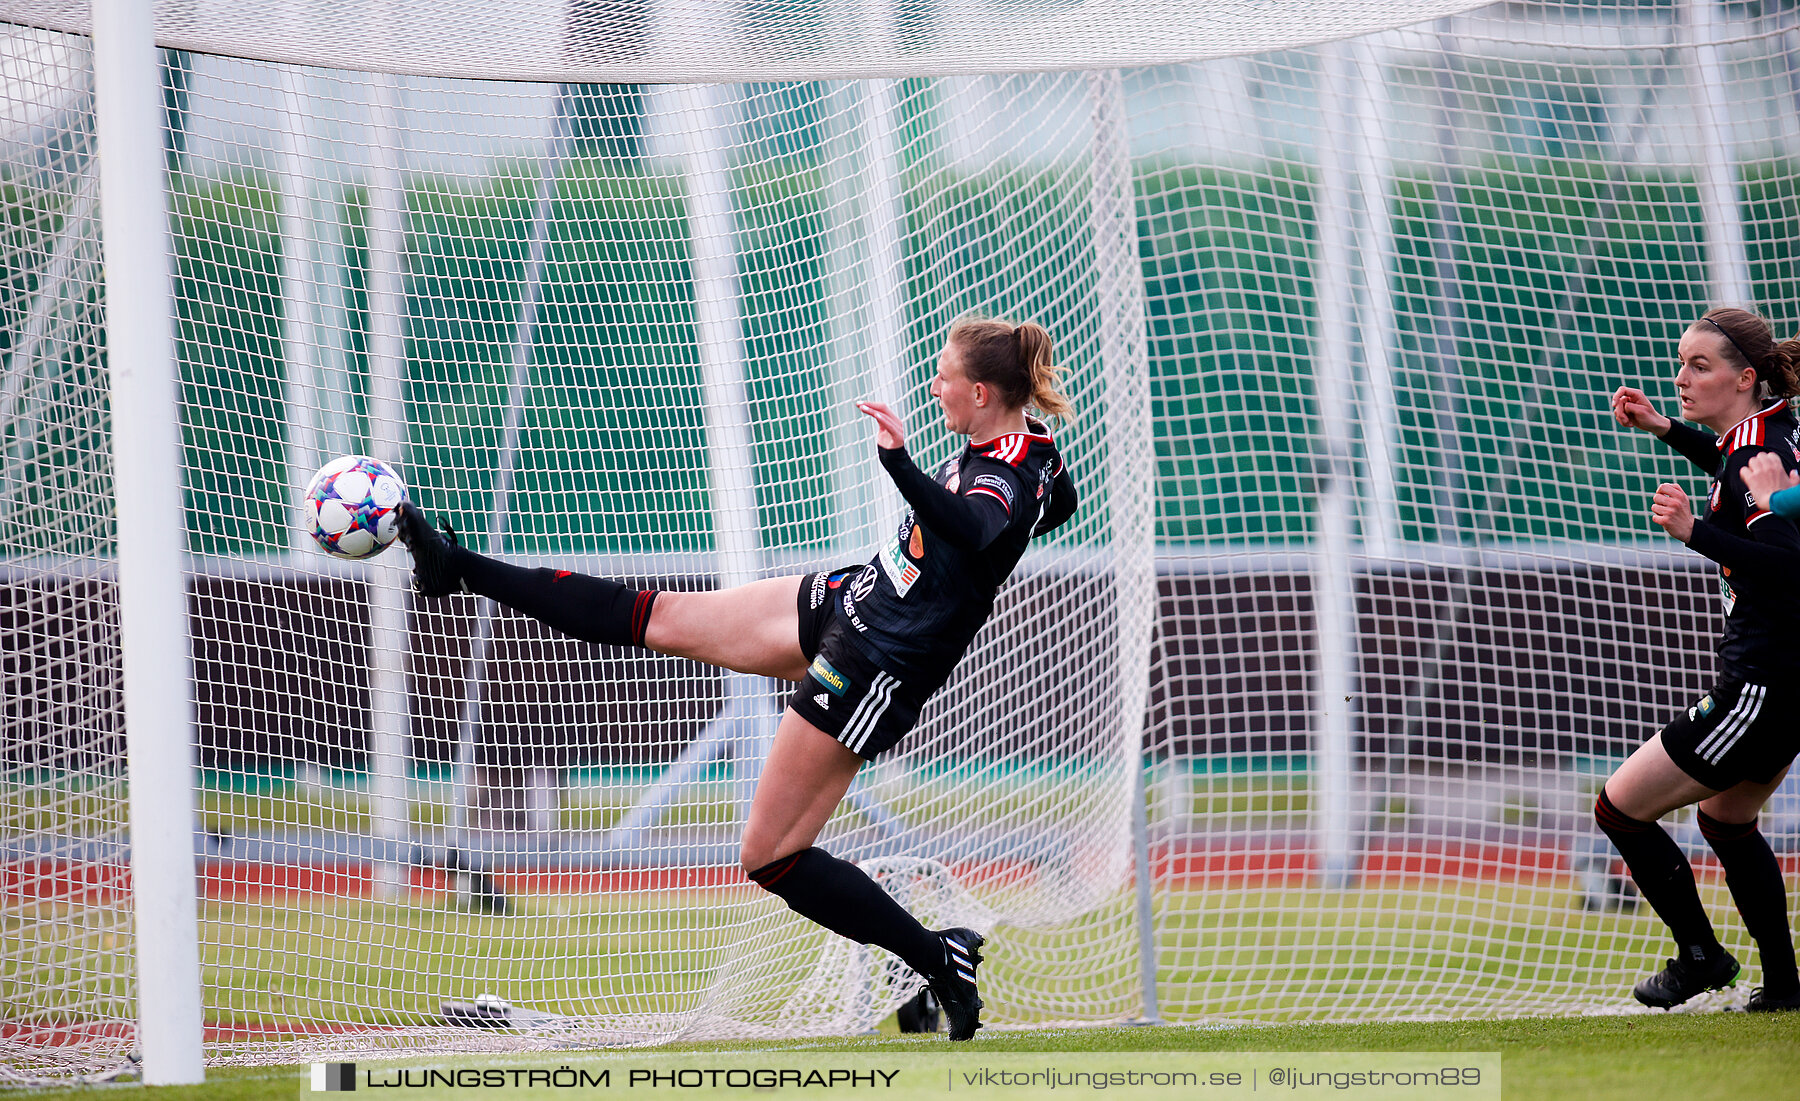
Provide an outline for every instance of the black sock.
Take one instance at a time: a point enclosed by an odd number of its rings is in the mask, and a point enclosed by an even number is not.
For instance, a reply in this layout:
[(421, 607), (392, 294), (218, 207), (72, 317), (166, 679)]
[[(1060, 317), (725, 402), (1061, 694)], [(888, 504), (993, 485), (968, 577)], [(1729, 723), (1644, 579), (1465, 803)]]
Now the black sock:
[(513, 566), (459, 547), (454, 553), (454, 565), (472, 591), (491, 598), (575, 638), (595, 643), (642, 646), (657, 590), (634, 590), (613, 581), (559, 570)]
[(1765, 990), (1782, 996), (1800, 989), (1791, 932), (1787, 918), (1785, 889), (1779, 864), (1755, 820), (1742, 824), (1720, 822), (1697, 810), (1698, 826), (1725, 870), (1727, 884), (1747, 929), (1759, 947)]
[(813, 846), (748, 872), (750, 878), (760, 886), (783, 899), (792, 910), (822, 926), (851, 940), (884, 948), (925, 976), (943, 969), (945, 958), (942, 940), (916, 920), (860, 868)]
[(1655, 822), (1645, 822), (1626, 815), (1613, 804), (1603, 789), (1595, 804), (1595, 819), (1623, 858), (1641, 895), (1645, 898), (1669, 928), (1685, 959), (1712, 957), (1723, 951), (1701, 903), (1690, 863), (1669, 835)]

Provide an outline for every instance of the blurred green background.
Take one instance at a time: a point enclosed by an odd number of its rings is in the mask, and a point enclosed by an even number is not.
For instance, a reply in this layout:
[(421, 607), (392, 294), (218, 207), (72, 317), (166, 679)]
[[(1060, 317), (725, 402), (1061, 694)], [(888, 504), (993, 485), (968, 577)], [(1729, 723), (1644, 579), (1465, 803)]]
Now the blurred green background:
[[(1668, 400), (1675, 339), (1706, 306), (1697, 187), (1689, 175), (1539, 160), (1489, 164), (1448, 181), (1404, 177), (1393, 189), (1395, 479), (1402, 537), (1410, 541), (1609, 540), (1634, 531), (1645, 479), (1661, 459), (1652, 440), (1618, 430), (1605, 415), (1605, 395), (1626, 381)], [(1188, 542), (1302, 542), (1311, 529), (1318, 427), (1313, 395), (1315, 180), (1282, 164), (1261, 170), (1139, 164), (1138, 230), (1147, 304), (1160, 540)], [(556, 202), (515, 496), (514, 550), (705, 550), (712, 536), (704, 462), (669, 464), (664, 456), (706, 448), (681, 184), (594, 159), (568, 166)], [(249, 555), (281, 546), (286, 498), (277, 197), (265, 181), (243, 177), (182, 195), (176, 221), (192, 550)], [(407, 386), (412, 466), (440, 472), (429, 504), (453, 515), (483, 515), (490, 506), (531, 217), (531, 180), (508, 177), (482, 192), (429, 180), (408, 191)], [(748, 388), (758, 445), (761, 522), (791, 547), (824, 541), (830, 526), (824, 345), (826, 274), (820, 254), (820, 186), (806, 172), (737, 180), (758, 202), (739, 208)], [(1743, 206), (1755, 291), (1782, 337), (1799, 324), (1800, 278), (1790, 255), (1800, 222), (1791, 192), (1800, 164), (1773, 161), (1746, 170)], [(988, 195), (984, 204), (940, 196), (931, 212), (912, 211), (909, 255), (929, 257), (944, 237), (976, 236), (985, 220), (1040, 217), (1060, 203), (1086, 204), (1044, 182), (994, 196), (991, 181), (972, 177), (956, 189)], [(346, 201), (351, 378), (365, 379), (366, 195), (353, 190)], [(1082, 327), (1086, 302), (1065, 294), (1032, 314), (1057, 334)], [(930, 359), (948, 317), (915, 306), (910, 325), (917, 361)]]

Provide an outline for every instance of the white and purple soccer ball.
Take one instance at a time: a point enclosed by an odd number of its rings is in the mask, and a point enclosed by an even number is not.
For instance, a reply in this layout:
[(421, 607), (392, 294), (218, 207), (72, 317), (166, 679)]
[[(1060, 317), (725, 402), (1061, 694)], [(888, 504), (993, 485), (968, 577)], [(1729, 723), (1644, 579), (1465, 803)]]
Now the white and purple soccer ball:
[(327, 553), (340, 558), (356, 560), (369, 559), (385, 550), (397, 535), (400, 505), (407, 497), (406, 486), (387, 464), (366, 456), (344, 456), (324, 465), (310, 480), (303, 497), (304, 523), (315, 542)]

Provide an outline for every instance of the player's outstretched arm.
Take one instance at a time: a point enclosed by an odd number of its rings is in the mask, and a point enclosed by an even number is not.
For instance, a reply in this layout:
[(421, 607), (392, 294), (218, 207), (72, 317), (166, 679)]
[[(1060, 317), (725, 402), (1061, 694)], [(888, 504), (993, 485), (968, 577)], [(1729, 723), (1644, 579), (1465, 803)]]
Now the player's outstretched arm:
[[(988, 494), (965, 497), (944, 488), (919, 469), (904, 448), (904, 427), (890, 408), (881, 403), (859, 402), (857, 408), (876, 421), (878, 457), (920, 523), (932, 534), (963, 550), (983, 550), (1004, 530), (1010, 518), (1010, 506)], [(1015, 484), (1012, 495), (1015, 500), (1020, 498)], [(995, 476), (1011, 476), (1004, 472)]]
[[(928, 532), (961, 549), (979, 551), (985, 549), (1005, 530), (1010, 519), (1010, 507), (991, 493), (960, 495), (940, 485), (918, 468), (903, 447), (879, 450), (880, 462)], [(1021, 496), (1015, 480), (1010, 490), (1015, 501)], [(997, 479), (1009, 478), (1010, 472), (983, 475)]]

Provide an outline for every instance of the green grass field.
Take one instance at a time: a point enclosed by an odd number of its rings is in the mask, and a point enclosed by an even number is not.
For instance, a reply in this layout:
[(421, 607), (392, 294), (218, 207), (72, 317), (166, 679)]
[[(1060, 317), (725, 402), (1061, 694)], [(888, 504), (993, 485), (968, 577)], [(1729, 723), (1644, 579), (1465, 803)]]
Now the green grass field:
[[(1506, 1093), (1514, 1097), (1785, 1097), (1800, 1068), (1800, 1014), (1775, 1019), (1718, 1013), (1492, 1019), (1501, 1015), (1629, 1008), (1629, 983), (1659, 960), (1667, 937), (1649, 912), (1588, 912), (1568, 879), (1553, 875), (1527, 881), (1371, 881), (1337, 892), (1311, 884), (1165, 883), (1156, 893), (1161, 1011), (1171, 1028), (1030, 1028), (1078, 1013), (1109, 1020), (1135, 1013), (1135, 949), (1128, 896), (1106, 902), (1063, 939), (1008, 927), (992, 943), (982, 982), (997, 1024), (972, 1046), (898, 1035), (890, 1018), (882, 1036), (772, 1043), (731, 1042), (595, 1053), (585, 1049), (505, 1055), (406, 1054), (395, 1066), (607, 1067), (657, 1051), (707, 1059), (721, 1050), (810, 1060), (831, 1053), (904, 1057), (934, 1082), (980, 1052), (1060, 1052), (1084, 1058), (1123, 1052), (1501, 1052)], [(426, 891), (401, 904), (326, 895), (202, 902), (200, 940), (208, 1022), (222, 1026), (416, 1026), (434, 1023), (440, 1002), (496, 990), (520, 1005), (573, 1014), (671, 1019), (692, 1011), (727, 954), (736, 958), (768, 1019), (811, 977), (812, 931), (747, 884), (739, 888), (575, 891), (516, 895), (517, 916), (469, 914), (444, 895)], [(131, 944), (115, 923), (87, 922), (77, 905), (45, 901), (0, 932), (32, 947), (5, 960), (8, 1020), (54, 1022), (73, 991), (55, 979), (79, 963), (84, 1004), (95, 1017), (129, 1018)], [(204, 810), (221, 829), (247, 822), (342, 829), (367, 813), (359, 798), (289, 791), (210, 794)], [(1220, 781), (1197, 791), (1190, 814), (1275, 821), (1306, 795), (1283, 783)], [(206, 1086), (163, 1093), (202, 1100), (291, 1095), (303, 1089), (306, 1066), (215, 1068)], [(1747, 965), (1743, 988), (1760, 981), (1754, 953), (1733, 915), (1719, 929)], [(1709, 872), (1701, 886), (1711, 912), (1731, 915), (1730, 898)], [(111, 815), (65, 803), (43, 808), (64, 824)], [(300, 1054), (239, 1048), (237, 1058), (297, 1058)], [(29, 928), (61, 930), (61, 940), (31, 934)]]
[[(828, 1064), (838, 1052), (889, 1058), (925, 1085), (879, 1093), (895, 1099), (945, 1095), (938, 1083), (987, 1056), (1040, 1052), (1026, 1066), (1067, 1055), (1072, 1066), (1153, 1065), (1128, 1053), (1163, 1052), (1221, 1053), (1228, 1057), (1213, 1065), (1266, 1068), (1290, 1060), (1261, 1057), (1258, 1053), (1498, 1052), (1504, 1097), (1550, 1101), (1661, 1101), (1744, 1101), (1791, 1097), (1800, 1071), (1800, 1013), (1757, 1018), (1739, 1012), (1473, 1021), (1220, 1027), (1124, 1027), (985, 1032), (970, 1044), (953, 1047), (941, 1039), (886, 1034), (833, 1041), (700, 1045), (607, 1053), (564, 1051), (505, 1056), (409, 1057), (393, 1065), (411, 1067), (567, 1067), (591, 1072), (669, 1062), (662, 1057), (678, 1051), (677, 1065), (729, 1065), (718, 1053), (753, 1052), (759, 1065), (779, 1061), (804, 1068)], [(240, 1101), (307, 1096), (307, 1066), (214, 1069), (203, 1086), (152, 1088), (150, 1098)], [(1460, 1095), (1451, 1090), (1274, 1091), (1265, 1082), (1262, 1095), (1432, 1098)], [(115, 1095), (138, 1087), (123, 1084), (32, 1093), (33, 1101)], [(748, 1091), (740, 1088), (719, 1093), (826, 1096), (829, 1090)], [(1164, 1089), (1130, 1093), (1141, 1097), (1201, 1096)], [(504, 1093), (572, 1096), (571, 1089), (520, 1090)], [(1205, 1096), (1254, 1096), (1249, 1089), (1208, 1091)], [(993, 1096), (969, 1089), (962, 1096)], [(711, 1092), (687, 1088), (681, 1095)]]
[[(277, 901), (206, 901), (201, 906), (200, 953), (208, 1021), (221, 1025), (425, 1025), (435, 1020), (440, 1002), (495, 991), (524, 1006), (577, 1015), (680, 1013), (693, 1006), (728, 956), (753, 969), (774, 1004), (805, 982), (826, 936), (745, 885), (703, 890), (527, 894), (515, 897), (516, 915), (496, 917), (465, 912), (444, 895), (420, 894), (408, 903), (303, 895)], [(1157, 892), (1160, 995), (1168, 1019), (1286, 1022), (1379, 1015), (1454, 1016), (1581, 1011), (1612, 1003), (1665, 948), (1661, 926), (1649, 912), (1599, 913), (1582, 910), (1572, 885), (1555, 879), (1540, 883), (1372, 883), (1353, 890), (1230, 886)], [(1123, 895), (1058, 936), (1004, 928), (989, 947), (983, 982), (999, 1020), (1022, 1025), (1068, 1017), (1071, 1005), (1091, 1005), (1094, 1019), (1129, 1017), (1137, 1004), (1130, 896)], [(110, 926), (84, 923), (62, 903), (42, 903), (37, 919), (20, 925), (68, 932), (7, 959), (11, 1019), (56, 1021), (69, 990), (54, 978), (79, 960), (95, 1016), (129, 1018), (131, 953)], [(1753, 949), (1734, 920), (1719, 930), (1747, 965), (1743, 984), (1760, 982)], [(1728, 913), (1731, 903), (1719, 885), (1702, 888), (1714, 913)]]

